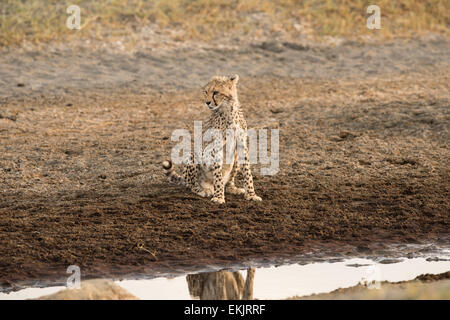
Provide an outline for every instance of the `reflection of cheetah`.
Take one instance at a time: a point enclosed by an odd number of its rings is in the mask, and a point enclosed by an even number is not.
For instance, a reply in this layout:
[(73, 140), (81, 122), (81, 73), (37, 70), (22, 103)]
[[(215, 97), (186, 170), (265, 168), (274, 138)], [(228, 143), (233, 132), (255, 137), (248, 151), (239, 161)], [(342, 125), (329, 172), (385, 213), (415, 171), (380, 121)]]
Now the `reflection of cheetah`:
[(241, 274), (238, 272), (223, 271), (194, 274), (187, 275), (186, 280), (187, 280), (189, 292), (192, 297), (197, 298), (197, 297), (201, 300), (253, 300), (253, 292), (255, 269), (253, 268), (247, 269), (247, 274), (245, 282)]
[[(255, 194), (252, 175), (249, 162), (249, 154), (247, 142), (247, 125), (242, 113), (238, 99), (236, 86), (239, 78), (237, 74), (230, 77), (220, 76), (213, 77), (209, 83), (204, 87), (205, 103), (212, 113), (203, 130), (214, 129), (222, 135), (223, 139), (217, 144), (213, 144), (211, 155), (215, 160), (210, 162), (204, 161), (199, 164), (192, 163), (185, 165), (181, 176), (175, 172), (171, 161), (164, 161), (163, 166), (170, 181), (187, 186), (194, 192), (199, 195), (205, 197), (212, 196), (212, 202), (224, 203), (225, 199), (224, 194), (226, 185), (228, 193), (237, 194), (244, 194), (247, 200), (252, 200), (261, 201), (261, 198)], [(240, 164), (238, 160), (238, 150), (240, 147), (244, 150), (242, 167), (244, 180), (244, 188), (236, 188), (234, 181), (235, 177), (240, 168)], [(234, 154), (230, 163), (214, 157), (217, 155), (221, 156), (225, 153), (224, 148), (226, 144), (233, 145)], [(231, 136), (227, 136), (227, 129), (234, 130), (235, 134)], [(213, 139), (217, 134), (213, 134)]]

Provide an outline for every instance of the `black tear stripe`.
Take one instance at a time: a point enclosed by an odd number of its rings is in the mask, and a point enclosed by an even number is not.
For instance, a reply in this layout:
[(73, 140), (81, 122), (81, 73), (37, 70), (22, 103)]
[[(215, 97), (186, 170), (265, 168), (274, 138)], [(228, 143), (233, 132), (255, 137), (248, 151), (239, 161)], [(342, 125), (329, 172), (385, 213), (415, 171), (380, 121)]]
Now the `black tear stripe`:
[(212, 96), (212, 100), (214, 101), (215, 106), (217, 106), (218, 105), (215, 99), (215, 95), (218, 93), (215, 91), (214, 91)]

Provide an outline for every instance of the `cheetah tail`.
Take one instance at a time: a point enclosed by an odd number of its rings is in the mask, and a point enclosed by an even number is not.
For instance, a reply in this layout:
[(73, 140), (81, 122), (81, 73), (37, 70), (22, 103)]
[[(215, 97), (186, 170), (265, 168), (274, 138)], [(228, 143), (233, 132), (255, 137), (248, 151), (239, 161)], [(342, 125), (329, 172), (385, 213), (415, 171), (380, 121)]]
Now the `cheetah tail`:
[(171, 160), (165, 160), (167, 161), (163, 161), (162, 165), (165, 171), (166, 176), (168, 177), (169, 181), (176, 184), (185, 185), (185, 183), (184, 179), (180, 175), (175, 172), (174, 167)]

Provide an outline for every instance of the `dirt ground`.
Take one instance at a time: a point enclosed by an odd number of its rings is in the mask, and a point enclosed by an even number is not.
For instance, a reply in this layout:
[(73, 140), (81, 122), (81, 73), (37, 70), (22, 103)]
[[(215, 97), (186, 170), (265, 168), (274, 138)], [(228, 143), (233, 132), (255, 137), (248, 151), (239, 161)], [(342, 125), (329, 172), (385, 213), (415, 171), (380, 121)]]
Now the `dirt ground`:
[[(106, 276), (163, 270), (174, 270), (261, 258), (279, 257), (315, 251), (345, 255), (380, 254), (392, 243), (433, 243), (449, 245), (450, 204), (449, 97), (450, 43), (446, 37), (391, 41), (379, 45), (349, 42), (334, 46), (305, 46), (292, 43), (267, 42), (221, 48), (200, 47), (146, 48), (129, 53), (114, 47), (103, 49), (72, 48), (60, 45), (23, 49), (3, 49), (0, 56), (0, 286), (6, 288), (25, 280), (33, 281), (66, 276), (66, 266), (75, 264), (81, 267), (83, 277)], [(213, 74), (240, 74), (239, 95), (250, 127), (280, 128), (280, 171), (274, 176), (261, 176), (258, 164), (253, 167), (256, 192), (264, 199), (262, 203), (246, 202), (241, 197), (228, 195), (226, 205), (216, 205), (166, 181), (161, 168), (161, 161), (168, 158), (175, 143), (170, 140), (172, 130), (182, 128), (192, 129), (194, 120), (206, 119), (200, 88)]]

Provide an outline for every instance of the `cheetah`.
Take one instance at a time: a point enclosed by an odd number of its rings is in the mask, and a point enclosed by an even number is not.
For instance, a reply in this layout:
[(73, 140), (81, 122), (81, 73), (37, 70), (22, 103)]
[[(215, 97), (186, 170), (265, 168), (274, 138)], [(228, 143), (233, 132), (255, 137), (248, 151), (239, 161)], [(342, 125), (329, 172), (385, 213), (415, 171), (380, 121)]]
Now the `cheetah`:
[[(242, 112), (237, 93), (238, 74), (230, 76), (214, 76), (203, 88), (205, 105), (212, 112), (205, 124), (204, 130), (213, 129), (225, 139), (213, 140), (220, 142), (213, 144), (211, 155), (214, 160), (195, 163), (191, 154), (189, 163), (184, 165), (181, 175), (177, 174), (170, 160), (166, 160), (162, 164), (169, 181), (188, 187), (196, 194), (203, 197), (211, 197), (211, 201), (220, 204), (225, 203), (225, 190), (231, 194), (243, 194), (246, 200), (261, 201), (262, 199), (255, 193), (249, 159), (249, 153), (247, 139), (247, 124)], [(228, 161), (224, 162), (221, 158), (224, 152), (224, 146), (232, 144), (232, 153)], [(238, 188), (235, 184), (235, 177), (241, 169), (244, 180), (244, 188)], [(231, 130), (237, 134), (230, 136), (226, 134)], [(243, 157), (237, 160), (240, 153)]]

